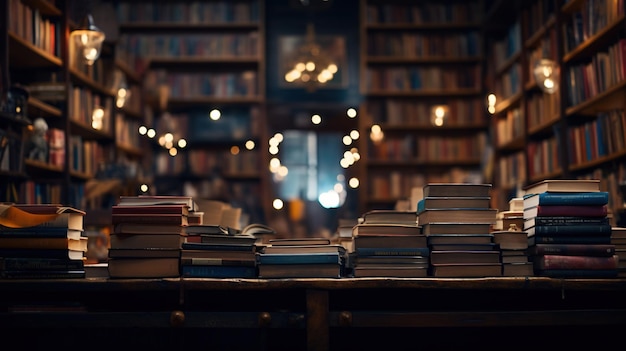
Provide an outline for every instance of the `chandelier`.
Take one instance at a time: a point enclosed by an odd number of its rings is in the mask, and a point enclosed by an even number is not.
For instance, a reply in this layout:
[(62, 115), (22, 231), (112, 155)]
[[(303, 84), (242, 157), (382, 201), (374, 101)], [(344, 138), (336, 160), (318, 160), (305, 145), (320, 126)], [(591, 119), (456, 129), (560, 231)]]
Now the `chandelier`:
[(288, 71), (284, 77), (287, 82), (292, 83), (297, 83), (306, 84), (308, 88), (313, 89), (317, 83), (322, 85), (331, 80), (338, 69), (337, 64), (331, 60), (329, 56), (315, 39), (314, 25), (310, 22), (307, 26), (307, 30), (304, 43), (297, 49), (288, 65)]

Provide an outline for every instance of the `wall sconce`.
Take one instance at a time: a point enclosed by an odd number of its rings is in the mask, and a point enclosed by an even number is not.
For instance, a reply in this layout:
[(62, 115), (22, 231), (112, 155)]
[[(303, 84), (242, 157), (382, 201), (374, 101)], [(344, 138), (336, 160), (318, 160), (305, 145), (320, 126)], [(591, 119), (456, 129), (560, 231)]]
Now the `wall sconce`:
[(87, 14), (82, 24), (76, 29), (71, 32), (71, 42), (73, 42), (77, 50), (86, 61), (88, 65), (92, 65), (100, 56), (102, 44), (105, 38), (105, 33), (95, 26), (93, 18), (91, 14)]
[(549, 59), (541, 59), (536, 62), (533, 71), (535, 79), (540, 88), (545, 92), (551, 94), (558, 90), (559, 68), (553, 60)]

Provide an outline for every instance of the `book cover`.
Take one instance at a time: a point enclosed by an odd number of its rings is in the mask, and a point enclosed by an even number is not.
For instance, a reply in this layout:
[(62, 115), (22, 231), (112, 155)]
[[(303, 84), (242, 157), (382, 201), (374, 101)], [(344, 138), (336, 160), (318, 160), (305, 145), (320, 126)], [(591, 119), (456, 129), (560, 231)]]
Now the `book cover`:
[(429, 245), (431, 252), (436, 251), (486, 251), (499, 250), (499, 246), (495, 243), (473, 244), (444, 243), (446, 244), (433, 244)]
[(111, 248), (134, 249), (149, 248), (167, 248), (180, 249), (182, 244), (185, 240), (185, 236), (178, 234), (129, 234), (111, 233), (109, 237)]
[(425, 264), (427, 265), (430, 261), (428, 256), (356, 256), (354, 262), (355, 266), (367, 264), (386, 265), (408, 265)]
[(33, 257), (30, 258), (26, 257), (5, 257), (0, 259), (0, 270), (22, 271), (35, 270), (84, 270), (85, 260), (81, 259), (77, 260), (73, 260), (68, 258), (55, 258)]
[(8, 279), (76, 279), (85, 278), (85, 270), (78, 269), (76, 270), (8, 270), (0, 271), (0, 277)]
[(310, 238), (298, 238), (276, 239), (270, 239), (269, 244), (273, 246), (296, 246), (300, 245), (304, 246), (317, 245), (330, 245), (332, 240), (325, 238), (316, 238), (312, 237)]
[(610, 221), (608, 217), (590, 217), (568, 216), (535, 216), (530, 218), (529, 218), (524, 221), (524, 228), (532, 227), (538, 225), (578, 225), (582, 224), (589, 225), (598, 225), (609, 224)]
[(440, 197), (432, 196), (420, 199), (417, 203), (417, 213), (421, 212), (426, 209), (439, 208), (489, 208), (490, 204), (490, 196), (442, 196)]
[(254, 256), (250, 259), (244, 259), (218, 258), (208, 258), (192, 257), (190, 258), (181, 258), (181, 265), (199, 265), (222, 266), (256, 266), (256, 260)]
[(501, 263), (500, 252), (496, 250), (495, 251), (475, 250), (471, 251), (469, 250), (457, 251), (435, 250), (431, 250), (430, 256), (431, 264), (467, 263)]
[(111, 217), (112, 224), (115, 225), (122, 223), (152, 224), (167, 224), (184, 226), (188, 226), (188, 217), (180, 214), (113, 214)]
[(353, 276), (357, 278), (372, 277), (387, 277), (410, 278), (419, 278), (428, 276), (428, 267), (392, 267), (380, 266), (376, 267), (362, 266), (356, 266), (353, 271)]
[(384, 248), (372, 247), (360, 247), (362, 248), (355, 247), (355, 252), (357, 257), (362, 256), (430, 256), (430, 249), (427, 247), (401, 248), (397, 247), (388, 247)]
[(113, 233), (122, 234), (177, 234), (182, 235), (186, 234), (185, 227), (178, 223), (174, 224), (134, 223), (128, 223), (125, 222), (114, 225), (113, 229)]
[(355, 248), (374, 247), (427, 247), (427, 237), (424, 235), (392, 235), (360, 234), (362, 235), (355, 236), (353, 240)]
[(120, 206), (139, 206), (162, 205), (181, 204), (186, 205), (189, 209), (189, 211), (194, 211), (198, 210), (196, 203), (191, 196), (160, 195), (139, 195), (137, 196), (120, 196), (117, 205)]
[(35, 226), (33, 227), (9, 228), (0, 228), (0, 238), (62, 238), (79, 240), (83, 234), (83, 229), (70, 229), (66, 227), (44, 227)]
[(368, 234), (385, 235), (383, 234), (404, 235), (421, 235), (422, 231), (421, 227), (416, 224), (412, 224), (382, 223), (362, 223), (355, 225), (352, 229), (352, 236), (355, 237), (359, 235)]
[(492, 234), (494, 237), (494, 243), (498, 244), (501, 249), (507, 250), (511, 250), (524, 249), (528, 248), (528, 236), (527, 232), (523, 231), (493, 231)]
[(600, 191), (600, 180), (574, 179), (546, 179), (548, 180), (539, 181), (524, 188), (526, 194), (531, 194), (549, 192), (589, 192)]
[(423, 211), (418, 214), (418, 223), (422, 225), (433, 222), (453, 221), (459, 223), (486, 223), (491, 224), (495, 223), (497, 210), (495, 209), (490, 209), (478, 208), (476, 209), (428, 209)]
[(580, 224), (578, 225), (544, 225), (529, 227), (524, 230), (528, 235), (543, 236), (554, 236), (558, 235), (569, 236), (574, 236), (578, 235), (585, 236), (611, 236), (611, 224)]
[(486, 234), (490, 232), (491, 224), (489, 223), (462, 223), (450, 222), (450, 217), (447, 221), (439, 222), (421, 223), (420, 225), (422, 228), (422, 233), (429, 236), (436, 234)]
[(228, 235), (229, 233), (228, 228), (219, 225), (209, 224), (195, 225), (189, 224), (184, 229), (187, 234), (219, 234)]
[(609, 193), (604, 191), (600, 191), (596, 192), (548, 192), (524, 195), (524, 208), (529, 208), (541, 205), (592, 205), (590, 206), (604, 205), (608, 204), (609, 197)]
[(181, 260), (186, 259), (200, 258), (223, 259), (251, 260), (256, 261), (256, 252), (251, 250), (249, 251), (235, 251), (213, 250), (197, 250), (183, 249), (180, 253)]
[(606, 256), (594, 256), (572, 255), (567, 255), (545, 254), (546, 255), (535, 256), (533, 260), (536, 269), (543, 270), (572, 269), (587, 269), (585, 270), (598, 269), (606, 270), (613, 269), (617, 269), (619, 260), (618, 255)]
[(209, 234), (201, 234), (199, 235), (191, 235), (187, 236), (187, 242), (196, 242), (195, 239), (199, 239), (199, 242), (203, 243), (212, 244), (244, 245), (253, 245), (257, 240), (256, 236), (243, 234), (229, 235), (217, 234), (213, 235)]
[(108, 269), (110, 278), (161, 278), (180, 277), (179, 257), (157, 257), (127, 258), (117, 257), (115, 258), (110, 258), (108, 262)]
[(539, 205), (524, 210), (524, 220), (539, 216), (548, 216), (552, 217), (559, 216), (596, 217), (606, 217), (608, 213), (607, 205)]
[(109, 259), (114, 258), (180, 258), (180, 249), (164, 248), (146, 248), (132, 249), (118, 248), (110, 247), (108, 255)]
[(181, 266), (181, 274), (183, 277), (208, 278), (257, 278), (257, 268), (253, 266), (217, 265), (188, 265), (186, 264)]
[(337, 253), (320, 253), (298, 254), (264, 254), (262, 253), (257, 255), (257, 262), (259, 265), (264, 264), (313, 264), (330, 263), (341, 264), (343, 258)]
[(372, 211), (365, 212), (362, 216), (362, 223), (385, 223), (408, 224), (417, 224), (417, 213), (414, 211), (388, 210), (370, 210)]
[(428, 245), (445, 244), (488, 244), (493, 243), (493, 234), (433, 234), (426, 237), (427, 238)]
[(170, 205), (160, 204), (158, 205), (145, 205), (141, 206), (137, 205), (113, 205), (111, 208), (111, 214), (115, 216), (116, 215), (141, 215), (162, 214), (166, 215), (170, 214), (177, 215), (182, 215), (189, 216), (189, 208), (187, 205), (179, 204), (172, 204)]
[(0, 248), (5, 250), (10, 249), (65, 249), (86, 252), (87, 250), (88, 237), (81, 237), (78, 239), (70, 239), (66, 237), (36, 238), (38, 237), (6, 237), (0, 236)]
[(502, 276), (512, 277), (529, 276), (534, 276), (534, 266), (532, 262), (516, 262), (504, 263), (503, 261), (502, 268)]
[(536, 244), (529, 248), (529, 254), (537, 256), (553, 254), (558, 255), (571, 255), (594, 256), (613, 256), (616, 252), (615, 246), (611, 244), (559, 244), (556, 243), (552, 244)]
[(466, 196), (485, 197), (489, 197), (492, 188), (491, 184), (460, 183), (428, 183), (423, 188), (423, 194), (424, 198), (429, 197), (455, 197)]
[(540, 244), (611, 244), (610, 236), (599, 236), (595, 235), (589, 236), (566, 236), (562, 235), (552, 236), (544, 236), (528, 235), (528, 243), (529, 247), (533, 245)]
[(343, 268), (341, 264), (263, 264), (258, 266), (258, 278), (341, 278), (343, 273)]
[(502, 275), (502, 263), (464, 263), (460, 264), (456, 263), (451, 263), (449, 264), (433, 264), (431, 267), (431, 276), (436, 277), (496, 277)]
[(200, 250), (205, 250), (228, 251), (255, 251), (256, 249), (254, 244), (245, 243), (239, 244), (222, 244), (202, 242), (190, 242), (186, 241), (181, 244), (181, 249)]
[(342, 245), (338, 244), (332, 244), (328, 245), (279, 245), (277, 246), (271, 245), (259, 247), (259, 251), (262, 253), (312, 253), (314, 252), (317, 253), (327, 252), (325, 253), (340, 253), (341, 255), (345, 254), (346, 250)]

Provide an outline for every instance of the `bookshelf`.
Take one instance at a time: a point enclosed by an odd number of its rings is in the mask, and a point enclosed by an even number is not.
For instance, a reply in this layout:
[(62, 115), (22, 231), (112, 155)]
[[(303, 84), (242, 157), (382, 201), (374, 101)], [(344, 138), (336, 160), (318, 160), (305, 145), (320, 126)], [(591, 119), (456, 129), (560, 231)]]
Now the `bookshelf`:
[[(120, 28), (120, 45), (124, 51), (136, 57), (133, 66), (145, 75), (143, 83), (147, 91), (161, 86), (161, 103), (154, 105), (152, 127), (157, 131), (156, 141), (166, 133), (171, 133), (175, 143), (182, 138), (187, 142), (185, 147), (176, 146), (176, 154), (172, 155), (170, 148), (162, 142), (153, 143), (154, 163), (152, 169), (155, 192), (161, 194), (189, 194), (200, 198), (227, 201), (242, 201), (252, 193), (256, 199), (255, 207), (262, 208), (266, 205), (265, 185), (268, 181), (264, 165), (265, 154), (260, 152), (265, 135), (265, 83), (264, 10), (262, 1), (248, 0), (233, 2), (216, 0), (215, 1), (184, 3), (169, 1), (162, 2), (150, 1), (118, 2), (114, 4)], [(215, 109), (222, 113), (218, 120), (209, 116)]]
[[(481, 75), (483, 57), (481, 27), (482, 1), (461, 2), (455, 1), (410, 3), (399, 1), (370, 1), (361, 1), (361, 92), (363, 96), (359, 129), (362, 136), (360, 148), (362, 156), (360, 172), (365, 189), (360, 192), (361, 211), (377, 208), (392, 208), (397, 201), (409, 198), (412, 187), (420, 187), (429, 182), (451, 182), (474, 181), (481, 178), (480, 167), (487, 139), (487, 122), (482, 99)], [(435, 115), (442, 112), (443, 118)]]
[[(494, 180), (496, 201), (500, 209), (524, 186), (544, 179), (565, 178), (590, 178), (601, 179), (602, 189), (610, 192), (610, 206), (614, 214), (623, 208), (623, 198), (618, 186), (626, 176), (624, 169), (624, 108), (623, 97), (626, 87), (622, 46), (625, 41), (623, 1), (572, 0), (568, 1), (539, 1), (515, 3), (495, 2), (494, 13), (506, 13), (510, 23), (520, 23), (521, 28), (514, 37), (518, 43), (518, 53), (507, 57), (505, 62), (520, 62), (522, 79), (513, 83), (519, 93), (511, 95), (493, 88), (502, 75), (497, 69), (488, 71), (486, 81), (492, 84), (488, 89), (494, 90), (498, 99), (492, 119), (493, 139), (496, 150)], [(533, 75), (536, 59), (549, 58), (556, 62), (560, 75), (559, 88), (552, 94), (543, 91)], [(487, 30), (487, 42), (496, 43), (511, 29), (506, 25)], [(487, 57), (488, 66), (498, 67), (498, 57)], [(509, 118), (515, 118), (517, 125)]]

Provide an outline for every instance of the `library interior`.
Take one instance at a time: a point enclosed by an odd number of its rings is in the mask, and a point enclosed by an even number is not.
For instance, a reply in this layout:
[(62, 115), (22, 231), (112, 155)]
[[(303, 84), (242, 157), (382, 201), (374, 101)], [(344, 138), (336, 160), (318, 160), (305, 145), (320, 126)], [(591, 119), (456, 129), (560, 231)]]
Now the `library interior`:
[(0, 6), (0, 325), (27, 348), (88, 342), (89, 348), (138, 347), (295, 350), (414, 348), (420, 344), (441, 349), (486, 348), (528, 349), (529, 344), (514, 342), (535, 334), (544, 346), (578, 349), (596, 347), (608, 328), (626, 327), (626, 67), (626, 9), (620, 0), (1, 0)]

